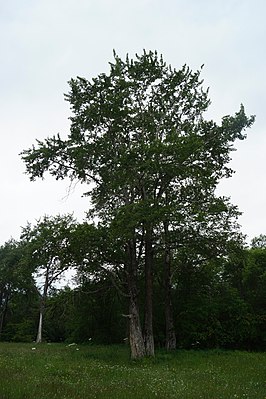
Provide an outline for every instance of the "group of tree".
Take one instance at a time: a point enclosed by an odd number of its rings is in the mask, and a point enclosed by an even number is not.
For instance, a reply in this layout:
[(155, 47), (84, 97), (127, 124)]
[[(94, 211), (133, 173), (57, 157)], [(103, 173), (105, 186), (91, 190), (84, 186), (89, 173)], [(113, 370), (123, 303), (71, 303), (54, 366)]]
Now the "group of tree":
[[(28, 226), (23, 230), (22, 239), (18, 242), (11, 241), (0, 247), (0, 294), (1, 340), (16, 341), (33, 341), (60, 342), (103, 343), (107, 344), (127, 342), (130, 327), (127, 312), (129, 298), (126, 294), (127, 282), (122, 269), (109, 269), (103, 259), (106, 254), (110, 254), (107, 231), (93, 225), (75, 223), (70, 216), (62, 216), (61, 232), (68, 235), (68, 242), (61, 240), (60, 225), (60, 216), (40, 220), (35, 226)], [(266, 236), (261, 236), (253, 240), (251, 248), (243, 247), (233, 244), (226, 256), (215, 257), (199, 261), (198, 251), (190, 250), (189, 255), (185, 252), (172, 260), (174, 269), (171, 281), (173, 328), (176, 338), (176, 348), (229, 348), (265, 350), (266, 344), (266, 300), (265, 296), (266, 282)], [(164, 274), (162, 261), (158, 260), (154, 272), (154, 336), (155, 346), (165, 346), (169, 348), (166, 331)], [(57, 286), (53, 284), (59, 281), (67, 267), (76, 268), (75, 287)], [(138, 278), (140, 315), (145, 312), (145, 277), (143, 272)], [(59, 248), (68, 248), (67, 257), (56, 258), (46, 257), (44, 249), (53, 246)], [(90, 247), (90, 260), (80, 261), (84, 245)], [(39, 318), (44, 316), (43, 329)], [(121, 249), (112, 247), (113, 252)]]
[[(28, 150), (23, 151), (22, 156), (31, 179), (43, 178), (46, 171), (58, 179), (69, 178), (87, 184), (91, 206), (85, 222), (80, 224), (68, 220), (64, 231), (49, 236), (48, 231), (55, 229), (45, 219), (42, 232), (40, 221), (36, 230), (30, 226), (24, 230), (22, 237), (28, 250), (28, 261), (35, 270), (42, 270), (45, 281), (41, 299), (39, 325), (41, 331), (43, 309), (46, 303), (64, 308), (60, 314), (68, 315), (66, 323), (59, 317), (63, 338), (77, 334), (77, 339), (82, 339), (90, 324), (93, 331), (105, 326), (106, 332), (92, 338), (109, 337), (108, 341), (119, 339), (127, 332), (132, 357), (153, 356), (155, 342), (164, 344), (168, 350), (181, 345), (216, 345), (229, 344), (221, 315), (225, 317), (230, 338), (234, 343), (252, 339), (247, 333), (251, 324), (255, 330), (263, 330), (263, 312), (260, 320), (249, 320), (253, 298), (247, 291), (248, 274), (252, 256), (245, 257), (247, 252), (237, 224), (238, 211), (227, 198), (218, 196), (216, 188), (221, 179), (230, 177), (233, 172), (228, 165), (235, 141), (245, 139), (244, 131), (252, 125), (254, 117), (246, 117), (243, 105), (234, 116), (225, 116), (219, 124), (203, 117), (209, 105), (208, 90), (204, 89), (199, 71), (193, 72), (185, 65), (179, 71), (167, 65), (157, 53), (143, 51), (142, 55), (124, 61), (115, 54), (108, 74), (103, 73), (90, 81), (80, 77), (70, 80), (70, 92), (65, 96), (72, 109), (70, 133), (65, 137), (58, 135), (40, 141)], [(69, 267), (76, 268), (79, 283), (77, 289), (55, 292), (51, 297), (47, 297), (54, 280)], [(255, 279), (257, 284), (263, 273), (260, 267)], [(237, 335), (239, 331), (246, 336), (241, 340)], [(254, 307), (263, 300), (260, 295)], [(108, 308), (109, 318), (105, 315)]]

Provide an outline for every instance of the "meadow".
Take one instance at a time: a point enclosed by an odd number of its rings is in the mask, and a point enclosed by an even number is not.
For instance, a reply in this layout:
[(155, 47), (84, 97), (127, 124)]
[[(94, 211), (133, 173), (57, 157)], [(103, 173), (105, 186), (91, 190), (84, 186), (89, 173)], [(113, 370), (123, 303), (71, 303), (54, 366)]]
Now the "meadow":
[(224, 351), (220, 350), (204, 351), (191, 351), (179, 350), (173, 353), (168, 353), (162, 350), (157, 351), (155, 359), (144, 359), (137, 361), (130, 360), (128, 348), (124, 346), (105, 346), (54, 344), (32, 344), (0, 343), (0, 399), (88, 399), (92, 398), (107, 399), (149, 399), (153, 398), (166, 399), (233, 399), (237, 398), (256, 399), (266, 399), (266, 353), (253, 353), (238, 351)]

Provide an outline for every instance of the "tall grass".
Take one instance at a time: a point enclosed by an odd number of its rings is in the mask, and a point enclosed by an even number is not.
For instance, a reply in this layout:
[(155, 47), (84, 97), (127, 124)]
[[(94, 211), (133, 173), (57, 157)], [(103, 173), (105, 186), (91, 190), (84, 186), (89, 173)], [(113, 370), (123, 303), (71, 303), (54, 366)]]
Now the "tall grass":
[(92, 398), (111, 399), (148, 399), (152, 398), (169, 399), (232, 399), (236, 398), (259, 399), (266, 399), (266, 354), (228, 351), (178, 351), (170, 354), (160, 350), (154, 359), (145, 359), (138, 361), (130, 361), (128, 353), (128, 348), (121, 346), (69, 346), (61, 344), (45, 344), (37, 345), (0, 343), (0, 399), (88, 399)]

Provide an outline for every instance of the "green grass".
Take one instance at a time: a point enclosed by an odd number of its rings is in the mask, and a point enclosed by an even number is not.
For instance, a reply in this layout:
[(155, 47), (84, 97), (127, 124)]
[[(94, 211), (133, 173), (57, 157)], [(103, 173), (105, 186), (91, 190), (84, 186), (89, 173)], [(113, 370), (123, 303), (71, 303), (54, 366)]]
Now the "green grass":
[(178, 351), (170, 354), (163, 351), (158, 351), (155, 359), (144, 359), (136, 362), (129, 360), (128, 349), (122, 346), (69, 346), (62, 344), (40, 344), (42, 345), (0, 343), (0, 399), (88, 399), (92, 398), (113, 399), (148, 399), (152, 398), (167, 399), (232, 399), (236, 398), (259, 399), (266, 399), (266, 353), (254, 353), (235, 351)]

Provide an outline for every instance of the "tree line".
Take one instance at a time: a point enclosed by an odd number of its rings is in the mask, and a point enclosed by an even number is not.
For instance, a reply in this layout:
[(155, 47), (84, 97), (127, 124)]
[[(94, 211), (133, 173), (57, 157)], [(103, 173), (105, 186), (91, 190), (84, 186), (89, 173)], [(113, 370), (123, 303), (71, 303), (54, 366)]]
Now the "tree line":
[[(66, 97), (72, 110), (70, 133), (66, 136), (56, 135), (40, 141), (21, 154), (31, 180), (44, 177), (46, 171), (58, 179), (68, 178), (87, 184), (90, 205), (85, 223), (77, 224), (67, 216), (54, 219), (46, 218), (35, 227), (29, 226), (24, 229), (22, 236), (29, 253), (26, 264), (34, 264), (44, 277), (39, 316), (37, 340), (41, 340), (41, 335), (44, 311), (48, 303), (67, 304), (62, 314), (68, 314), (70, 322), (61, 320), (61, 327), (70, 338), (76, 330), (78, 339), (93, 325), (96, 332), (110, 320), (110, 324), (97, 338), (114, 340), (127, 335), (132, 357), (154, 356), (155, 344), (164, 344), (169, 351), (177, 346), (204, 345), (230, 345), (220, 315), (224, 312), (231, 342), (244, 343), (248, 336), (249, 326), (256, 326), (254, 320), (242, 319), (241, 314), (251, 317), (248, 290), (244, 283), (246, 264), (250, 264), (250, 250), (244, 249), (244, 240), (237, 225), (238, 209), (225, 197), (217, 195), (217, 185), (221, 179), (230, 177), (233, 172), (229, 164), (235, 141), (245, 139), (245, 130), (253, 124), (255, 116), (247, 117), (243, 105), (235, 115), (223, 117), (220, 124), (204, 118), (204, 113), (209, 107), (208, 89), (204, 89), (199, 70), (194, 73), (186, 64), (179, 70), (173, 69), (155, 52), (144, 52), (132, 59), (127, 56), (124, 61), (115, 53), (108, 74), (102, 73), (90, 81), (81, 77), (69, 80), (70, 90)], [(69, 267), (77, 269), (78, 287), (74, 290), (50, 293), (54, 281)], [(91, 314), (75, 319), (77, 309), (92, 310)], [(246, 337), (242, 339), (237, 335), (246, 325)], [(103, 300), (107, 300), (98, 312), (93, 311)], [(49, 234), (49, 230), (57, 226), (60, 231)], [(100, 318), (108, 308), (110, 317)], [(258, 330), (264, 322), (260, 322), (256, 319)], [(88, 325), (79, 330), (85, 319)], [(44, 248), (40, 242), (45, 238)], [(66, 229), (61, 229), (64, 220)], [(238, 307), (240, 314), (234, 313)]]
[[(11, 240), (0, 247), (0, 339), (5, 341), (72, 342), (107, 344), (128, 342), (130, 323), (128, 312), (130, 298), (127, 293), (127, 280), (122, 269), (115, 271), (102, 262), (110, 243), (107, 231), (101, 227), (85, 223), (79, 224), (69, 215), (40, 219), (35, 226), (28, 225), (23, 231), (21, 241)], [(168, 310), (164, 284), (165, 274), (161, 258), (156, 262), (153, 279), (153, 335), (155, 347), (178, 348), (227, 348), (255, 350), (264, 350), (266, 342), (265, 290), (266, 286), (266, 237), (261, 235), (253, 240), (250, 248), (233, 243), (226, 256), (205, 259), (199, 263), (197, 251), (192, 249), (171, 260), (174, 271), (171, 281), (171, 313), (173, 318), (172, 333), (175, 337), (175, 344), (170, 347), (167, 338), (167, 314)], [(145, 277), (143, 269), (138, 275), (140, 323), (144, 321), (143, 316), (145, 310)], [(55, 286), (67, 268), (75, 268), (77, 274), (75, 278), (75, 287), (63, 286)], [(84, 245), (90, 248), (90, 259), (84, 258)]]

